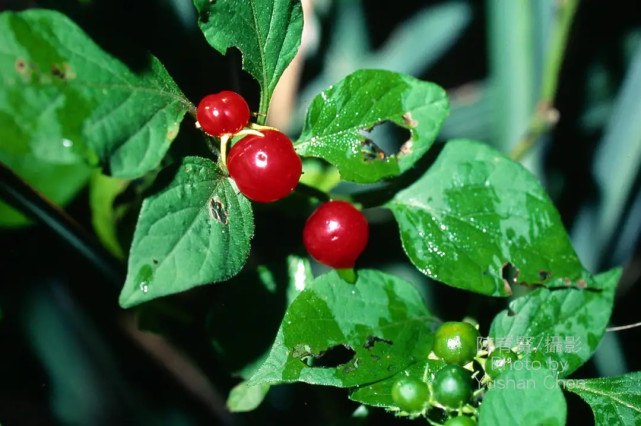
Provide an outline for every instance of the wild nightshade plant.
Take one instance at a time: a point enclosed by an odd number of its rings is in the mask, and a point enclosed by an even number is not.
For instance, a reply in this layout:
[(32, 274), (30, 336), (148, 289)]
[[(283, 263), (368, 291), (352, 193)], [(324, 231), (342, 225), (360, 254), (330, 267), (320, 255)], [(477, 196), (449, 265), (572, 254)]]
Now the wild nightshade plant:
[[(227, 91), (205, 98), (196, 109), (158, 60), (150, 56), (148, 68), (135, 72), (103, 50), (66, 16), (50, 10), (0, 13), (0, 119), (0, 159), (16, 169), (20, 156), (81, 169), (100, 168), (103, 173), (129, 181), (141, 178), (162, 181), (143, 201), (127, 259), (128, 271), (119, 301), (124, 309), (206, 284), (222, 283), (237, 275), (246, 265), (254, 232), (253, 201), (271, 202), (292, 192), (300, 175), (300, 157), (320, 159), (337, 169), (342, 181), (367, 184), (386, 181), (394, 191), (385, 201), (369, 192), (337, 195), (300, 184), (295, 192), (314, 206), (344, 206), (360, 229), (345, 241), (356, 247), (337, 261), (332, 257), (350, 244), (332, 247), (330, 232), (310, 233), (305, 242), (313, 257), (340, 270), (312, 277), (309, 259), (293, 255), (288, 258), (293, 295), (265, 361), (247, 369), (246, 382), (231, 392), (231, 410), (254, 409), (272, 385), (295, 382), (347, 388), (352, 401), (389, 410), (399, 416), (422, 417), (448, 424), (532, 424), (566, 424), (566, 404), (561, 386), (542, 386), (552, 376), (557, 384), (590, 358), (602, 337), (611, 314), (619, 268), (592, 276), (580, 263), (555, 208), (540, 184), (523, 166), (483, 143), (469, 139), (447, 140), (435, 160), (409, 185), (399, 178), (416, 166), (433, 145), (449, 112), (447, 93), (436, 84), (392, 71), (365, 69), (356, 71), (319, 94), (309, 106), (301, 134), (292, 142), (278, 130), (262, 127), (277, 82), (299, 48), (303, 23), (301, 4), (294, 0), (194, 0), (203, 34), (210, 45), (224, 55), (232, 46), (242, 53), (244, 69), (259, 82), (261, 97), (254, 130), (244, 137), (270, 150), (272, 139), (284, 140), (288, 164), (271, 169), (262, 189), (249, 178), (257, 163), (241, 159), (242, 140), (234, 145), (231, 137), (251, 125), (247, 106)], [(428, 310), (414, 285), (376, 269), (359, 269), (357, 258), (367, 243), (367, 224), (359, 211), (374, 207), (388, 209), (398, 224), (401, 245), (414, 267), (435, 281), (485, 296), (508, 297), (516, 285), (534, 288), (496, 316), (483, 339), (473, 324), (449, 322), (437, 332), (440, 321)], [(620, 377), (584, 380), (584, 387), (570, 389), (592, 406), (597, 422), (641, 423), (640, 372)], [(215, 152), (211, 157), (186, 156), (155, 175), (185, 119), (199, 123)], [(395, 153), (385, 153), (363, 135), (384, 122), (405, 128), (412, 137)], [(519, 388), (491, 386), (493, 379), (535, 384)], [(544, 343), (573, 341), (572, 350), (549, 350)], [(229, 121), (218, 121), (216, 113), (231, 98)], [(340, 350), (346, 355), (337, 362), (323, 362), (324, 354)], [(493, 364), (488, 355), (504, 352), (509, 363)], [(539, 368), (511, 369), (509, 364), (519, 360)], [(330, 219), (340, 224), (343, 216), (334, 208)], [(257, 155), (258, 145), (250, 146), (248, 155)]]

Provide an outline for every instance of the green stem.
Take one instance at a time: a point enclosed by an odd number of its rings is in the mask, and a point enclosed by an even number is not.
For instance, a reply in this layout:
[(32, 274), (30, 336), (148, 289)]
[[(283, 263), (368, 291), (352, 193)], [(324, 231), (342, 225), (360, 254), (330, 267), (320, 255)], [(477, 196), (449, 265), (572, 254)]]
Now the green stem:
[(345, 269), (337, 269), (336, 271), (339, 276), (344, 280), (347, 282), (352, 284), (356, 282), (357, 278), (356, 271), (352, 268), (347, 268)]
[(0, 160), (0, 197), (22, 213), (34, 220), (45, 224), (76, 249), (117, 286), (123, 285), (124, 277), (121, 264), (105, 249), (89, 236), (83, 228), (61, 209), (39, 193), (18, 176)]
[(541, 101), (552, 103), (557, 92), (559, 72), (563, 63), (563, 59), (567, 44), (568, 37), (576, 11), (578, 7), (579, 0), (562, 0), (559, 6), (559, 16), (554, 34), (550, 44), (550, 48), (543, 76), (541, 92)]
[(529, 130), (510, 153), (510, 157), (517, 161), (521, 160), (534, 145), (541, 135), (548, 131), (550, 127), (558, 121), (558, 113), (553, 106), (559, 82), (559, 76), (567, 44), (567, 41), (574, 17), (580, 0), (562, 0), (558, 7), (558, 16), (545, 63), (539, 100), (536, 108), (530, 121)]
[(220, 139), (220, 160), (222, 167), (223, 171), (226, 173), (228, 172), (227, 165), (227, 147), (230, 139), (230, 135), (223, 135)]
[(189, 105), (190, 105), (187, 111), (194, 119), (197, 123), (197, 109), (194, 105), (190, 103)]
[(270, 102), (271, 95), (267, 89), (261, 88), (261, 92), (260, 99), (259, 109), (257, 117), (257, 123), (260, 125), (264, 125), (266, 120)]

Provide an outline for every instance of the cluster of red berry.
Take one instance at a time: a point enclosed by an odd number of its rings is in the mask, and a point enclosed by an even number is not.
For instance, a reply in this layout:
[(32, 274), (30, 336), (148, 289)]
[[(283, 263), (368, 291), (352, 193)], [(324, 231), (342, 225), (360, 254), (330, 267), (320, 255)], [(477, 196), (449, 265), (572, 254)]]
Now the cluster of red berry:
[[(233, 145), (225, 159), (225, 148), (220, 151), (230, 176), (235, 182), (240, 192), (253, 201), (266, 203), (279, 200), (291, 193), (297, 185), (302, 173), (302, 161), (295, 151), (291, 141), (286, 135), (275, 129), (250, 124), (250, 109), (243, 96), (231, 91), (223, 91), (203, 98), (197, 107), (197, 119), (202, 130), (211, 136), (221, 138), (221, 145), (226, 146), (227, 141), (234, 136), (248, 134)], [(349, 203), (344, 201), (330, 201), (324, 203), (316, 209), (306, 222), (303, 232), (303, 242), (310, 255), (321, 263), (337, 269), (353, 268), (356, 260), (365, 248), (369, 237), (368, 224), (362, 213)], [(248, 126), (255, 131), (242, 130)]]

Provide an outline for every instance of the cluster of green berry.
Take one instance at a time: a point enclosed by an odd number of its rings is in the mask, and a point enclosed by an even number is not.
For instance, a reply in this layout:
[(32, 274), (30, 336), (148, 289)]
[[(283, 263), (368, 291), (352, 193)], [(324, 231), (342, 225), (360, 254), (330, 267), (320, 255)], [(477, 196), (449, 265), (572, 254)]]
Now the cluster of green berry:
[(433, 405), (452, 411), (456, 410), (460, 415), (451, 417), (446, 421), (445, 426), (464, 426), (477, 424), (473, 418), (462, 414), (461, 408), (468, 403), (472, 395), (472, 375), (470, 371), (462, 366), (471, 362), (477, 354), (477, 340), (480, 332), (470, 324), (465, 322), (446, 322), (439, 327), (435, 334), (433, 349), (434, 354), (447, 363), (434, 376), (430, 386), (421, 380), (409, 377), (401, 379), (394, 384), (392, 390), (392, 398), (394, 402), (401, 410), (411, 413), (423, 412), (428, 406)]
[[(302, 173), (302, 163), (293, 146), (292, 142), (287, 136), (276, 129), (250, 123), (250, 109), (243, 96), (231, 91), (224, 91), (205, 96), (198, 105), (197, 112), (198, 125), (206, 134), (221, 139), (221, 160), (241, 193), (251, 200), (264, 203), (276, 201), (290, 194), (297, 185)], [(308, 219), (303, 230), (303, 242), (310, 255), (319, 262), (336, 269), (350, 269), (366, 247), (369, 236), (368, 224), (363, 214), (348, 202), (335, 200), (322, 203)], [(226, 147), (230, 139), (238, 136), (245, 136), (232, 146), (227, 156)]]
[(475, 418), (476, 409), (469, 405), (473, 395), (473, 376), (483, 374), (479, 367), (483, 367), (484, 377), (479, 382), (484, 384), (494, 379), (507, 370), (514, 361), (518, 360), (516, 353), (509, 351), (493, 351), (484, 359), (487, 352), (478, 352), (479, 331), (468, 322), (444, 322), (435, 333), (432, 351), (433, 356), (447, 363), (434, 376), (430, 384), (412, 377), (406, 377), (399, 380), (392, 387), (392, 399), (399, 409), (414, 415), (424, 413), (432, 406), (444, 409), (448, 417), (443, 426), (472, 426), (476, 424)]

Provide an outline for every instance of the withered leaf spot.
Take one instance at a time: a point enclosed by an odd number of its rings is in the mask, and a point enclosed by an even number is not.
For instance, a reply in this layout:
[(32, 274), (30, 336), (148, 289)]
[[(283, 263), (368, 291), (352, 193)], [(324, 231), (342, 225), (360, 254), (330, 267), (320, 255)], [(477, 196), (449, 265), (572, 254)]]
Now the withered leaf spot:
[(228, 224), (228, 215), (224, 204), (218, 197), (214, 197), (210, 200), (209, 207), (209, 213), (212, 219), (226, 225)]

